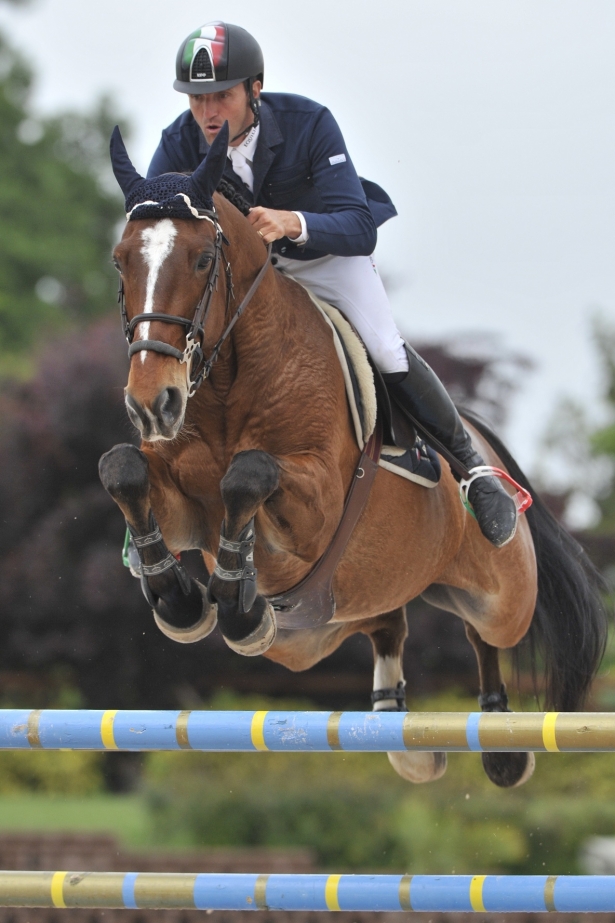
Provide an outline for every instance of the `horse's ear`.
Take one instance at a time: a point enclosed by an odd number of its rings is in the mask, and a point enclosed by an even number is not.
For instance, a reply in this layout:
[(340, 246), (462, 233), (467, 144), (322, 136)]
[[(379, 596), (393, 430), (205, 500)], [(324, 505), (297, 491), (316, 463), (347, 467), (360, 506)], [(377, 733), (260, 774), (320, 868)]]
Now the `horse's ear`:
[(110, 153), (112, 168), (117, 181), (126, 199), (137, 184), (143, 182), (143, 178), (136, 170), (130, 160), (123, 141), (119, 127), (116, 125), (113, 131), (110, 142)]
[(191, 179), (192, 183), (205, 200), (211, 200), (214, 193), (222, 177), (227, 157), (229, 137), (229, 126), (227, 120), (218, 133), (209, 150), (206, 157), (192, 175)]

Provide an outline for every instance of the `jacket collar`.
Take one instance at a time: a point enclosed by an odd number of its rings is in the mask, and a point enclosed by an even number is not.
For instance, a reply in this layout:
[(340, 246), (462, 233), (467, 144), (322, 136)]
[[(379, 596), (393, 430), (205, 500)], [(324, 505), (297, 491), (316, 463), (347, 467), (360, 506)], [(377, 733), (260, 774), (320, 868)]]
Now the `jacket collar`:
[(261, 130), (253, 162), (254, 186), (254, 200), (257, 201), (266, 175), (275, 157), (276, 149), (284, 140), (272, 110), (268, 103), (262, 99), (260, 109), (260, 118)]
[[(284, 140), (272, 110), (268, 103), (262, 98), (260, 108), (260, 124), (261, 128), (253, 162), (254, 188), (253, 193), (245, 186), (248, 201), (257, 201), (266, 175), (275, 157), (276, 149)], [(196, 126), (199, 138), (199, 154), (205, 156), (209, 149), (204, 135), (198, 126)], [(232, 180), (235, 186), (239, 185), (237, 179), (228, 160), (224, 173), (225, 177)]]

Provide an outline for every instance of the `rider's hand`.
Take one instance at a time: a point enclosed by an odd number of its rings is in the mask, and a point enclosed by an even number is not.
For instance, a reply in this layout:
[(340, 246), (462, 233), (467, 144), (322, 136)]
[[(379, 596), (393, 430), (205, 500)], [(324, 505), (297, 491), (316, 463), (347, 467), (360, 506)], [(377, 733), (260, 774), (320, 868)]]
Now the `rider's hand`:
[(262, 238), (264, 242), (268, 244), (284, 237), (294, 239), (299, 238), (302, 232), (301, 223), (297, 215), (289, 211), (276, 210), (262, 207), (255, 207), (250, 209), (247, 219)]

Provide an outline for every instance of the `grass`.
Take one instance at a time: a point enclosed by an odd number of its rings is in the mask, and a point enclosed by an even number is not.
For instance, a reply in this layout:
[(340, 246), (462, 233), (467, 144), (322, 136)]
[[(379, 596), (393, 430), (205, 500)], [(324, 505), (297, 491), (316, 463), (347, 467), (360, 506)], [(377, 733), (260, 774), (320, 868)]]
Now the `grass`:
[(138, 795), (122, 795), (100, 794), (85, 796), (65, 796), (33, 793), (16, 793), (8, 795), (0, 795), (0, 833), (33, 831), (40, 832), (71, 832), (108, 833), (117, 836), (122, 845), (141, 848), (151, 846), (151, 828), (147, 807), (143, 798)]

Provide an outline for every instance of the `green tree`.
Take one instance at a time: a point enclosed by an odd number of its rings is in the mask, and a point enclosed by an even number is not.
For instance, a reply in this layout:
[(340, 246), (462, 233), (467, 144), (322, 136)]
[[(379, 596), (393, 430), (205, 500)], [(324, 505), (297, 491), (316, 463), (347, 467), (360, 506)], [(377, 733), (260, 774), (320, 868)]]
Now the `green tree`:
[(29, 101), (32, 75), (17, 52), (0, 35), (0, 374), (29, 372), (28, 356), (34, 344), (55, 331), (90, 319), (113, 307), (116, 278), (108, 258), (114, 229), (122, 214), (122, 202), (105, 175), (109, 135), (115, 120), (108, 100), (102, 99), (89, 115), (66, 114), (38, 121), (30, 112)]
[(569, 396), (562, 398), (557, 405), (547, 428), (534, 478), (535, 483), (571, 528), (584, 530), (584, 537), (603, 535), (615, 535), (615, 324), (604, 316), (596, 315), (592, 323), (591, 335), (596, 355), (596, 364), (601, 374), (601, 390), (590, 408)]
[(603, 463), (604, 473), (602, 488), (596, 499), (601, 516), (597, 529), (602, 534), (615, 533), (615, 325), (601, 318), (595, 320), (594, 331), (594, 341), (600, 360), (603, 373), (604, 387), (604, 396), (606, 407), (606, 423), (590, 432), (589, 445), (592, 455)]

